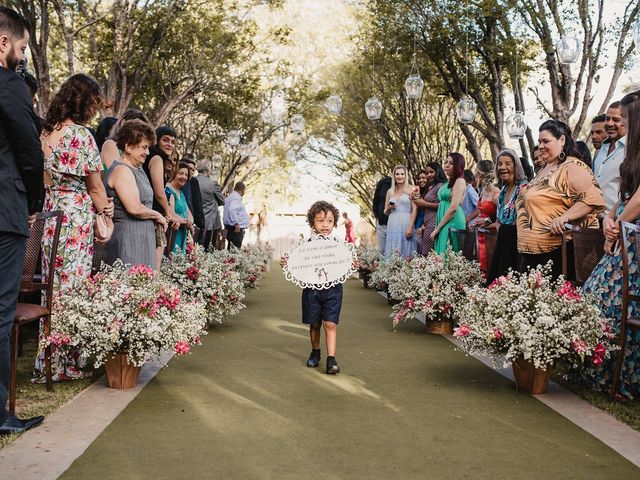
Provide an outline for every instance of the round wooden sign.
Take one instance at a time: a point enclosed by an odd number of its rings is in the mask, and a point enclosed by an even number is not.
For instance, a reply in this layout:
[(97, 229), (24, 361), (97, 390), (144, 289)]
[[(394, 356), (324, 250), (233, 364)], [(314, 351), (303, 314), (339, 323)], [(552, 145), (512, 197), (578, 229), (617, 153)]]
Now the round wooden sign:
[(327, 289), (344, 282), (355, 272), (354, 265), (357, 259), (356, 253), (353, 245), (335, 238), (317, 235), (307, 239), (300, 240), (287, 256), (287, 264), (284, 269), (286, 279), (303, 288), (322, 289)]

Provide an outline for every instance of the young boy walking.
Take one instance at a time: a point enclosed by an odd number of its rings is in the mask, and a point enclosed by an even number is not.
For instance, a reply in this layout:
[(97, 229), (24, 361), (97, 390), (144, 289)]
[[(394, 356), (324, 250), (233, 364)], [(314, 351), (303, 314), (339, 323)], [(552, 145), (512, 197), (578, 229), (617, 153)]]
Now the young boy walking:
[[(322, 325), (324, 326), (327, 352), (326, 374), (339, 374), (340, 369), (335, 358), (337, 328), (342, 304), (343, 290), (342, 283), (328, 289), (320, 290), (309, 288), (304, 288), (302, 294), (302, 322), (309, 325), (312, 350), (306, 365), (311, 368), (317, 367), (321, 360), (320, 338)], [(314, 233), (329, 236), (335, 228), (339, 213), (336, 207), (327, 201), (318, 201), (313, 204), (307, 213), (307, 221)], [(286, 264), (286, 258), (282, 257), (281, 262), (283, 268)]]

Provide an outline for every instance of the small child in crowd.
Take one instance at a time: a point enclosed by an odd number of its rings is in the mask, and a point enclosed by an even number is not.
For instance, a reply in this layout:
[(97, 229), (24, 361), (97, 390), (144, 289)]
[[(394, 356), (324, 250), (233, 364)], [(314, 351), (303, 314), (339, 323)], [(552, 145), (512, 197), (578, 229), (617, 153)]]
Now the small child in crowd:
[[(302, 322), (309, 325), (312, 350), (306, 366), (313, 368), (319, 365), (321, 358), (320, 340), (321, 334), (321, 327), (324, 326), (326, 341), (327, 356), (326, 369), (326, 374), (336, 374), (341, 371), (335, 359), (337, 328), (342, 305), (343, 289), (342, 283), (328, 289), (320, 290), (309, 288), (304, 288), (302, 294)], [(335, 227), (340, 214), (335, 206), (325, 201), (318, 201), (313, 204), (307, 213), (307, 220), (314, 233), (329, 236)], [(286, 266), (286, 257), (281, 257), (281, 267)]]

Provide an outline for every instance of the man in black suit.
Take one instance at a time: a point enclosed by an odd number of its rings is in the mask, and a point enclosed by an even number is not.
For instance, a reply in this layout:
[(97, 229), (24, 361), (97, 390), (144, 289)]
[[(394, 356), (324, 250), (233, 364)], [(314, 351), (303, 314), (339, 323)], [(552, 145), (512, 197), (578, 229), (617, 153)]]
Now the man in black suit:
[(0, 271), (4, 277), (0, 284), (0, 434), (19, 433), (40, 424), (44, 417), (37, 417), (25, 420), (21, 420), (6, 411), (10, 370), (10, 337), (18, 296), (27, 238), (29, 233), (28, 217), (39, 210), (43, 185), (43, 158), (36, 125), (37, 119), (32, 107), (32, 101), (23, 78), (16, 73), (16, 68), (25, 58), (25, 53), (29, 40), (30, 25), (21, 15), (6, 7), (0, 5), (0, 198), (4, 206), (0, 211)]
[(386, 176), (377, 182), (372, 204), (372, 208), (376, 221), (376, 234), (379, 254), (383, 256), (385, 252), (386, 233), (388, 217), (384, 212), (386, 200), (386, 193), (391, 187), (391, 177)]

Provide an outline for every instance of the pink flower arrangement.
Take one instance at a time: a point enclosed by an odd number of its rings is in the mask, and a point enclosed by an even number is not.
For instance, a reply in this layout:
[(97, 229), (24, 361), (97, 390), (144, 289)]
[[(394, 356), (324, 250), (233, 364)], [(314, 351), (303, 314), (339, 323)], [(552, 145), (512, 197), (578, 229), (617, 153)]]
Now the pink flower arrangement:
[(584, 354), (586, 351), (586, 342), (583, 340), (575, 340), (571, 342), (571, 347), (579, 354)]
[(71, 339), (69, 335), (57, 332), (55, 332), (50, 335), (47, 338), (48, 343), (54, 346), (58, 346), (67, 345), (70, 343)]
[(194, 264), (187, 269), (186, 274), (189, 279), (195, 282), (198, 278), (199, 273), (199, 269)]
[(581, 295), (577, 292), (574, 286), (567, 280), (562, 287), (558, 291), (558, 295), (565, 298), (569, 300), (578, 301), (581, 299)]
[(189, 353), (190, 351), (190, 347), (188, 343), (183, 341), (179, 341), (175, 346), (175, 351), (177, 355), (184, 355)]
[(139, 275), (144, 276), (148, 278), (153, 278), (154, 274), (154, 271), (149, 266), (142, 264), (141, 264), (130, 267), (128, 272), (132, 275)]
[(465, 337), (471, 334), (471, 329), (468, 325), (462, 325), (453, 329), (453, 336), (456, 337), (460, 338), (461, 337)]
[(495, 327), (493, 327), (493, 336), (495, 340), (499, 340), (503, 338), (503, 334), (501, 330), (499, 328)]
[(176, 288), (169, 290), (162, 288), (155, 302), (158, 306), (162, 306), (166, 307), (170, 310), (174, 310), (180, 302), (180, 291)]
[(602, 343), (599, 343), (594, 350), (591, 359), (593, 363), (593, 364), (597, 366), (602, 364), (606, 355), (606, 349)]
[(495, 279), (492, 283), (487, 286), (487, 288), (491, 290), (492, 289), (502, 285), (504, 283), (509, 281), (507, 277), (503, 275)]

